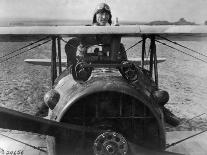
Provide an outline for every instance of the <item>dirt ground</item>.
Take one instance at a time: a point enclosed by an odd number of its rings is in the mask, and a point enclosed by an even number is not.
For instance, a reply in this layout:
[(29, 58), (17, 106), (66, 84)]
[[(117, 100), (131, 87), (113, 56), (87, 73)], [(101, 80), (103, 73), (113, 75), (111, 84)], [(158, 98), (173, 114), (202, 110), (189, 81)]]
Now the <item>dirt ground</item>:
[[(158, 43), (157, 46), (158, 57), (165, 57), (167, 61), (159, 64), (159, 88), (168, 91), (170, 95), (169, 103), (165, 106), (181, 119), (181, 125), (175, 128), (171, 128), (171, 130), (192, 130), (207, 129), (207, 113), (206, 115), (207, 107), (207, 63), (206, 63), (164, 46)], [(6, 107), (30, 114), (35, 114), (43, 100), (44, 93), (50, 89), (50, 67), (36, 66), (24, 63), (23, 59), (32, 58), (50, 58), (50, 52), (51, 44), (48, 44), (20, 55), (0, 64), (0, 106)], [(198, 41), (183, 41), (178, 43), (180, 43), (204, 54), (206, 54), (207, 45), (205, 41), (196, 42)], [(0, 57), (4, 56), (5, 54), (23, 46), (29, 43), (10, 43), (0, 43), (1, 48), (0, 51)], [(141, 47), (140, 45), (128, 51), (128, 56), (132, 57), (140, 55)], [(126, 47), (126, 49), (138, 41), (137, 39), (123, 39), (123, 42)], [(184, 49), (177, 47), (183, 50), (187, 53), (207, 61), (207, 58)], [(64, 43), (62, 46), (62, 50), (64, 53)], [(202, 115), (199, 117), (193, 118), (198, 115)], [(192, 120), (188, 119), (195, 118)], [(134, 52), (138, 49), (138, 51)]]

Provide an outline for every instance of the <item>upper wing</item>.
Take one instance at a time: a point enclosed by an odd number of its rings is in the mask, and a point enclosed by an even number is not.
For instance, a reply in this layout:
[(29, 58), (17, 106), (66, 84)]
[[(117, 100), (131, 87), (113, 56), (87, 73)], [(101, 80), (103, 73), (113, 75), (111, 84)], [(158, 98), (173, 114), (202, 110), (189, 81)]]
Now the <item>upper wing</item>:
[(187, 25), (189, 26), (157, 26), (137, 25), (125, 25), (121, 26), (40, 26), (22, 27), (24, 26), (18, 27), (0, 27), (0, 41), (15, 41), (32, 40), (41, 38), (46, 36), (50, 36), (73, 37), (81, 37), (85, 36), (85, 37), (93, 35), (102, 34), (111, 34), (124, 36), (129, 37), (133, 37), (137, 36), (138, 37), (144, 35), (160, 35), (166, 37), (176, 38), (178, 39), (182, 38), (183, 39), (203, 37), (207, 37), (207, 26)]

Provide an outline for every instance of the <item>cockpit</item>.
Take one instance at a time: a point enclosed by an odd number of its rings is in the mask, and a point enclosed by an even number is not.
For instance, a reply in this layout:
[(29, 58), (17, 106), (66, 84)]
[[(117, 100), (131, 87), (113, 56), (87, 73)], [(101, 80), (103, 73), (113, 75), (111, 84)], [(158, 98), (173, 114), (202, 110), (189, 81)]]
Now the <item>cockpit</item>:
[(81, 38), (80, 43), (77, 48), (76, 55), (75, 54), (76, 59), (75, 66), (73, 63), (73, 68), (72, 70), (74, 79), (76, 80), (85, 81), (90, 77), (91, 73), (94, 68), (114, 68), (118, 69), (121, 67), (125, 67), (129, 65), (125, 63), (122, 63), (127, 60), (127, 57), (126, 52), (124, 46), (121, 42), (121, 38), (120, 36), (108, 35), (103, 35), (99, 36), (99, 35), (95, 37), (93, 37)]
[(105, 63), (103, 64), (110, 63), (119, 63), (124, 60), (126, 60), (126, 53), (123, 44), (120, 43), (121, 38), (120, 37), (108, 36), (97, 36), (94, 38), (87, 38), (81, 39), (81, 42), (77, 49), (76, 56), (76, 57), (78, 60), (79, 61), (84, 61), (88, 63), (94, 63), (98, 64)]

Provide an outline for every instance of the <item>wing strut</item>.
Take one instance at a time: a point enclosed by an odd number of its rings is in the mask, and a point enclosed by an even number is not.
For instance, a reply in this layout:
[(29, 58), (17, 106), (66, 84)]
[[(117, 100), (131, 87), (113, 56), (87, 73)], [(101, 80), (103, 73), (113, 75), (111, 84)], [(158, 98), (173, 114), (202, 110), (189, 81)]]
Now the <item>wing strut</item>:
[(151, 36), (150, 37), (151, 42), (150, 45), (150, 76), (153, 77), (153, 66), (154, 68), (154, 72), (155, 82), (158, 88), (158, 76), (157, 61), (156, 49), (155, 36), (153, 35)]
[(58, 55), (59, 69), (59, 76), (62, 72), (61, 59), (61, 37), (59, 37), (57, 38), (58, 44)]
[[(61, 42), (62, 38), (59, 36), (54, 36), (50, 37), (52, 38), (52, 44), (51, 59), (51, 78), (52, 86), (53, 86), (57, 77), (62, 73), (62, 69), (61, 54)], [(58, 73), (57, 70), (57, 66), (59, 66), (58, 69)], [(58, 59), (58, 63), (57, 61)]]
[(57, 56), (56, 51), (56, 37), (52, 37), (52, 46), (51, 61), (51, 77), (52, 87), (54, 84), (55, 80), (57, 77), (57, 69), (56, 66), (57, 68), (56, 63), (56, 54)]
[(144, 68), (144, 59), (146, 55), (146, 46), (145, 48), (146, 42), (146, 37), (147, 36), (143, 35), (142, 40), (142, 58), (141, 65), (143, 70)]
[(155, 39), (155, 35), (153, 38), (154, 48), (153, 47), (154, 58), (154, 72), (155, 78), (155, 82), (157, 86), (158, 89), (158, 74), (157, 61), (157, 53)]
[(151, 42), (150, 45), (150, 50), (149, 48), (150, 52), (150, 75), (152, 78), (153, 74), (152, 76), (153, 72), (153, 54), (154, 50), (152, 49), (154, 49), (154, 45), (155, 45), (154, 41), (152, 37), (150, 37)]

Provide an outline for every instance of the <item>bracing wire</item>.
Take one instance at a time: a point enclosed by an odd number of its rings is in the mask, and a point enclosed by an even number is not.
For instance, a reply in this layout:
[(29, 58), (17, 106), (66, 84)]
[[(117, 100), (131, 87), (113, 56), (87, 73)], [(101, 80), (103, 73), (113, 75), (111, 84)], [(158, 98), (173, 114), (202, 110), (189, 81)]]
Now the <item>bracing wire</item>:
[(47, 43), (52, 40), (50, 40), (50, 39), (46, 41), (44, 41), (44, 42), (33, 47), (28, 49), (28, 50), (23, 51), (17, 54), (5, 59), (1, 61), (0, 60), (0, 64), (13, 58), (24, 53), (29, 51), (37, 47)]
[(198, 133), (185, 138), (171, 144), (169, 144), (164, 148), (168, 148), (178, 144), (184, 141), (196, 136), (201, 134), (207, 132), (207, 130), (203, 130), (205, 131), (202, 131)]
[(174, 41), (168, 39), (159, 35), (156, 35), (159, 37), (165, 40), (167, 40), (167, 41), (182, 47), (191, 51), (198, 54), (203, 56), (207, 58), (207, 55), (206, 55), (194, 50), (187, 47)]
[(137, 45), (143, 41), (144, 40), (141, 40), (139, 41), (127, 49), (126, 48), (125, 52)]
[(201, 61), (205, 63), (207, 63), (207, 61), (204, 60), (194, 56), (183, 51), (169, 45), (158, 40), (155, 41), (161, 44), (171, 48), (180, 52), (189, 56)]
[(200, 114), (196, 116), (194, 116), (194, 117), (189, 119), (182, 122), (180, 123), (188, 122), (194, 119), (203, 115), (206, 115), (206, 113), (201, 113), (203, 114)]
[(42, 41), (48, 38), (48, 36), (43, 38), (42, 38), (27, 45), (22, 47), (7, 54), (1, 57), (0, 58), (1, 59), (15, 53), (24, 49), (32, 45)]
[(66, 43), (68, 42), (61, 37), (61, 40)]
[(18, 142), (26, 145), (34, 149), (36, 149), (43, 152), (47, 153), (48, 152), (44, 150), (39, 147), (34, 146), (21, 141), (13, 138), (0, 133), (0, 135), (8, 138)]

